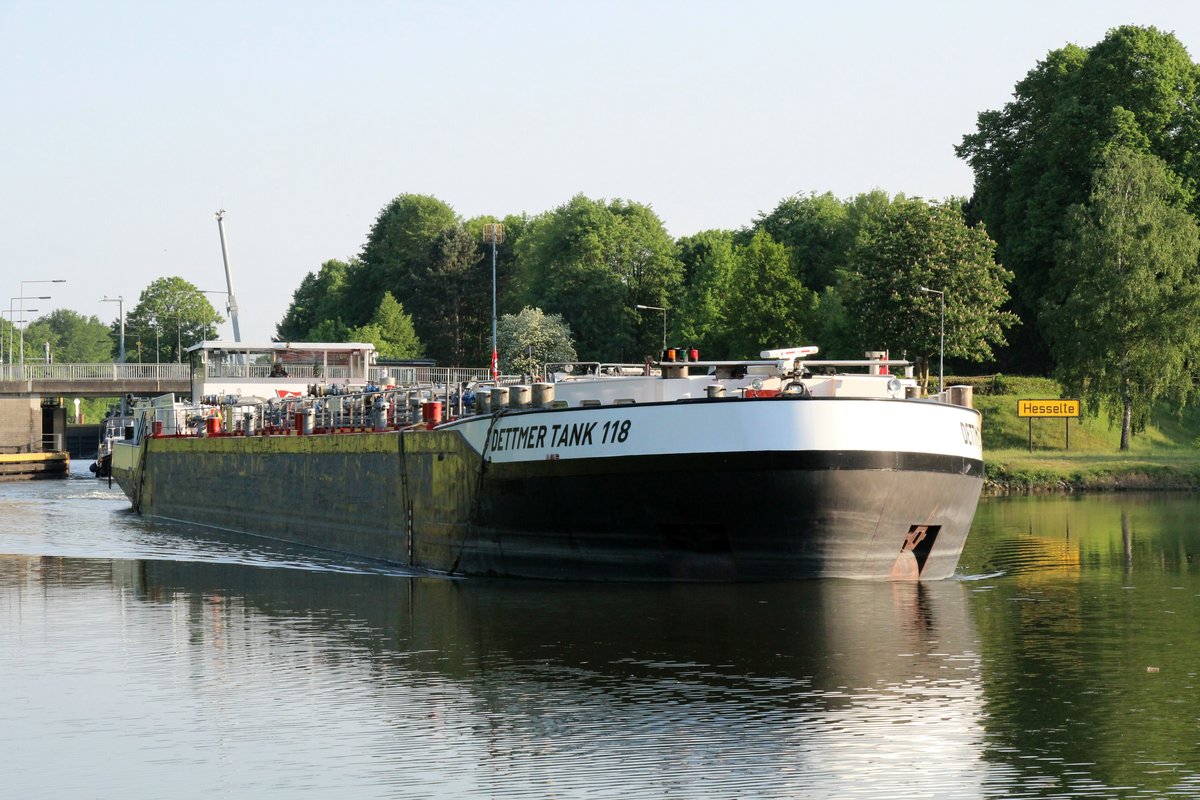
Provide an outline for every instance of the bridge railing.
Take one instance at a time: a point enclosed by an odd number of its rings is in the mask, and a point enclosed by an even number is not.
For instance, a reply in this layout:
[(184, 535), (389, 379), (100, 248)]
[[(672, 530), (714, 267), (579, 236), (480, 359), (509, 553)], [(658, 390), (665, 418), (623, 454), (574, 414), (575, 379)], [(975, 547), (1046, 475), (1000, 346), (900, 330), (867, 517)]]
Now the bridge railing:
[(94, 364), (73, 363), (69, 364), (50, 364), (0, 365), (0, 381), (30, 381), (115, 382), (137, 380), (168, 380), (173, 381), (190, 379), (190, 365), (181, 363), (126, 364), (104, 363)]
[[(0, 365), (0, 382), (27, 381), (115, 382), (137, 380), (155, 380), (188, 381), (191, 376), (191, 365), (182, 363), (148, 363), (138, 364), (92, 363), (28, 364), (23, 365)], [(485, 368), (437, 367), (388, 367), (371, 367), (370, 379), (381, 382), (391, 376), (399, 385), (432, 383), (451, 386), (461, 382), (489, 381), (489, 370)], [(309, 378), (315, 382), (348, 377), (346, 367), (330, 367), (324, 375), (309, 365), (288, 365), (289, 376)], [(230, 371), (230, 375), (247, 375), (251, 377), (269, 378), (272, 364), (260, 365), (241, 365)], [(520, 382), (520, 376), (502, 376), (501, 383)], [(210, 368), (209, 377), (219, 377), (221, 373)]]

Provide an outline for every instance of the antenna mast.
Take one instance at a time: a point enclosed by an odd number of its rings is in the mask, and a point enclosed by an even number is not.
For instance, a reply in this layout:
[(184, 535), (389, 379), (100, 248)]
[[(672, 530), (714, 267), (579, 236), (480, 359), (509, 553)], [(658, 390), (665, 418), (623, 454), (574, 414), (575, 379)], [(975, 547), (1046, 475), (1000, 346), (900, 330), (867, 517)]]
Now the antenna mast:
[(241, 342), (238, 315), (238, 309), (234, 292), (223, 224), (224, 208), (214, 214), (218, 225), (227, 287), (227, 309), (232, 325), (235, 342)]

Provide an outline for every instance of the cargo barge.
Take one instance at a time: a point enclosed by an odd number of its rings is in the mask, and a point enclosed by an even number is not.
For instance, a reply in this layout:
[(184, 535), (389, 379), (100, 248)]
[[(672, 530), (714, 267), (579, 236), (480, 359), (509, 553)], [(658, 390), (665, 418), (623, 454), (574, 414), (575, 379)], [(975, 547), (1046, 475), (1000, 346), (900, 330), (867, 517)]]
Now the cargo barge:
[(833, 577), (872, 579), (938, 579), (954, 574), (984, 480), (979, 417), (963, 388), (924, 398), (913, 379), (888, 373), (904, 362), (816, 360), (816, 348), (765, 351), (757, 361), (701, 361), (693, 352), (643, 365), (547, 364), (546, 380), (505, 386), (446, 380), (425, 383), (373, 367), (371, 345), (274, 344), (257, 347), (208, 341), (192, 348), (195, 404), (160, 397), (139, 408), (131, 437), (113, 444), (112, 473), (139, 512), (450, 574), (582, 580), (722, 581)]

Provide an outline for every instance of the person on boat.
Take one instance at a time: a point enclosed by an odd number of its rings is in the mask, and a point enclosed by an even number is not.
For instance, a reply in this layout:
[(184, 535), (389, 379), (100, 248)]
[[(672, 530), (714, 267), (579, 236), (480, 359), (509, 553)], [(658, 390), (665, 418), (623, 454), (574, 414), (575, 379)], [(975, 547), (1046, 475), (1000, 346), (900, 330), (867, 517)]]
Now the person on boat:
[(273, 364), (270, 374), (270, 377), (289, 377), (288, 373), (281, 362), (277, 361)]

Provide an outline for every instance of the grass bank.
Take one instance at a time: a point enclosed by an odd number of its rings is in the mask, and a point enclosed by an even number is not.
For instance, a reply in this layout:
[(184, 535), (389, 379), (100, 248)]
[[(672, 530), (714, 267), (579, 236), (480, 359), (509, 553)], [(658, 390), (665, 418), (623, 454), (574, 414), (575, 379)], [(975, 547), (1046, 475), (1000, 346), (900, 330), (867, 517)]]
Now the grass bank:
[(947, 383), (973, 385), (976, 408), (982, 412), (987, 493), (1146, 490), (1200, 490), (1200, 408), (1189, 408), (1180, 413), (1165, 406), (1156, 407), (1147, 428), (1133, 437), (1130, 451), (1120, 452), (1120, 428), (1116, 421), (1104, 416), (1075, 419), (1033, 419), (1031, 452), (1030, 447), (1030, 419), (1017, 417), (1017, 400), (1062, 397), (1059, 384), (1049, 379), (999, 376), (984, 377), (947, 379)]

